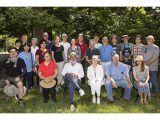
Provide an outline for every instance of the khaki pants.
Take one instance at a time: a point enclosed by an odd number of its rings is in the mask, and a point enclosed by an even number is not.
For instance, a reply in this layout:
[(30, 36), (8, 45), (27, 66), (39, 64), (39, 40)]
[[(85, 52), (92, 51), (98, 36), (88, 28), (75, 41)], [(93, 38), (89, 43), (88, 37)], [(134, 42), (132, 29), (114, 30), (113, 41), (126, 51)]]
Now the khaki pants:
[(64, 65), (64, 61), (60, 62), (57, 62), (58, 70), (58, 74), (57, 79), (58, 79), (57, 83), (59, 84), (63, 84), (64, 82), (62, 74), (62, 72)]

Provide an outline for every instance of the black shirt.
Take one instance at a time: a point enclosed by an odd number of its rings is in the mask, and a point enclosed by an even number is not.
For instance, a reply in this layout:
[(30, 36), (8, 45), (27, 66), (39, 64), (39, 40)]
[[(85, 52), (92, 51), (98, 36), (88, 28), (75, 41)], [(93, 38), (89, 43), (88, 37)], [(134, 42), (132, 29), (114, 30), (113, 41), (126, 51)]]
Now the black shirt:
[(64, 50), (64, 47), (61, 45), (58, 47), (54, 45), (53, 44), (51, 51), (55, 52), (54, 53), (54, 58), (56, 62), (60, 62), (64, 61), (62, 54)]
[(120, 53), (122, 50), (121, 45), (117, 44), (116, 45), (112, 45), (114, 52), (118, 54), (119, 56), (120, 54)]
[(94, 48), (92, 51), (91, 48), (88, 48), (86, 52), (86, 56), (88, 56), (88, 59), (91, 60), (93, 55), (99, 55), (100, 54), (98, 49)]
[(15, 63), (10, 61), (10, 62), (5, 64), (6, 71), (6, 75), (10, 77), (12, 77), (21, 76), (25, 70), (23, 69), (26, 68), (25, 61), (24, 63), (23, 59), (19, 58), (18, 57), (17, 64), (15, 67)]

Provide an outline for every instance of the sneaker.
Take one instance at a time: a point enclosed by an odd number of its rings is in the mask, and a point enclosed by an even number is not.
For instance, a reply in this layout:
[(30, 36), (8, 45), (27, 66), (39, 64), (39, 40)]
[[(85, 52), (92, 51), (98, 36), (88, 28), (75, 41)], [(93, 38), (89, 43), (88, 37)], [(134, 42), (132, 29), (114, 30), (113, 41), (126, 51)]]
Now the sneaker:
[(81, 97), (85, 94), (83, 90), (81, 88), (79, 91)]
[(100, 104), (100, 97), (97, 97), (97, 104)]
[(27, 95), (26, 94), (27, 89), (24, 85), (23, 90), (23, 96)]
[(96, 97), (94, 95), (92, 98), (92, 103), (94, 103), (95, 105), (96, 101)]
[(19, 102), (21, 107), (24, 107), (24, 103), (23, 100), (20, 100)]
[(71, 103), (70, 108), (71, 112), (74, 112), (76, 109), (74, 105), (72, 104)]
[(18, 101), (19, 100), (19, 96), (17, 95), (15, 95), (15, 99)]

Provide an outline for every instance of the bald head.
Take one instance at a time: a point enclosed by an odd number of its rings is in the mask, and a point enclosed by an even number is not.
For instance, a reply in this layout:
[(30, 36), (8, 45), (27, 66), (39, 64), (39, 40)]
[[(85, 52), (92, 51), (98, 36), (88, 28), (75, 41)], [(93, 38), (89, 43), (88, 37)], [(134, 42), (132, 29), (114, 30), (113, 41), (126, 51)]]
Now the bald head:
[(118, 64), (119, 60), (119, 55), (118, 54), (114, 54), (112, 57), (112, 60), (114, 64)]

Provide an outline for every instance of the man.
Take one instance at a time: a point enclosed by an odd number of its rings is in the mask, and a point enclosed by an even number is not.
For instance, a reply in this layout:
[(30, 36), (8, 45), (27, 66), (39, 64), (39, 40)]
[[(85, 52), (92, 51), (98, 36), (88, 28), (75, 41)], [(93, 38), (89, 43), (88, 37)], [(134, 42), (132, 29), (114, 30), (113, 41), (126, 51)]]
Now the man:
[(68, 39), (67, 34), (63, 33), (62, 36), (62, 40), (64, 41), (60, 42), (60, 46), (61, 44), (64, 48), (64, 49), (65, 59), (66, 57), (65, 63), (67, 60), (67, 51), (70, 46), (70, 43), (67, 42), (67, 37)]
[(99, 53), (98, 49), (95, 48), (95, 43), (93, 39), (89, 41), (90, 46), (87, 50), (86, 55), (86, 60), (88, 64), (89, 67), (92, 63), (91, 62), (93, 54), (94, 55), (98, 55), (99, 57)]
[(47, 32), (44, 32), (42, 38), (43, 36), (43, 40), (45, 40), (47, 45), (47, 49), (51, 51), (52, 45), (52, 41), (48, 40), (49, 36)]
[(117, 43), (117, 36), (113, 35), (111, 38), (111, 42), (112, 42), (111, 46), (113, 47), (114, 53), (117, 53), (120, 57), (120, 62), (122, 59), (122, 50), (121, 45)]
[(147, 36), (146, 41), (147, 39), (147, 45), (142, 48), (142, 55), (144, 58), (145, 63), (148, 67), (149, 65), (149, 70), (150, 78), (149, 82), (153, 83), (152, 84), (152, 91), (151, 89), (152, 96), (157, 96), (158, 94), (158, 87), (157, 76), (158, 68), (159, 52), (159, 48), (158, 46), (154, 44), (155, 40), (153, 36), (152, 35), (148, 35), (150, 36)]
[(129, 71), (127, 65), (123, 64), (124, 63), (119, 62), (119, 56), (118, 54), (114, 54), (112, 58), (112, 62), (109, 63), (106, 67), (105, 75), (107, 76), (106, 85), (105, 85), (107, 92), (107, 96), (109, 100), (109, 101), (113, 102), (112, 88), (114, 88), (121, 87), (125, 89), (125, 91), (124, 96), (123, 96), (125, 100), (129, 100), (130, 99), (130, 95), (132, 87), (132, 84), (130, 80), (129, 73), (128, 73)]
[(142, 52), (142, 48), (145, 46), (141, 43), (141, 35), (137, 35), (135, 41), (136, 43), (133, 48), (133, 58), (134, 62), (135, 60), (138, 55), (142, 55), (141, 50)]
[(80, 63), (77, 63), (77, 56), (75, 52), (71, 52), (70, 59), (72, 60), (68, 63), (66, 63), (62, 71), (62, 75), (64, 76), (64, 81), (66, 86), (69, 86), (70, 102), (70, 109), (71, 111), (75, 111), (74, 95), (74, 94), (76, 87), (79, 91), (81, 97), (82, 96), (85, 94), (83, 90), (82, 90), (80, 86), (81, 82), (81, 78), (85, 77), (84, 76), (84, 74), (82, 66)]
[(22, 80), (23, 82), (23, 77), (26, 73), (27, 69), (26, 71), (26, 66), (23, 60), (16, 55), (18, 55), (16, 49), (14, 48), (12, 48), (8, 51), (10, 52), (10, 56), (5, 65), (6, 73), (6, 77), (5, 81), (4, 81), (6, 85), (14, 84), (14, 85), (18, 87), (18, 96), (17, 96), (19, 100), (20, 105), (23, 106), (23, 85)]
[(100, 58), (101, 64), (105, 72), (105, 67), (108, 63), (109, 62), (112, 60), (112, 56), (114, 52), (114, 51), (111, 45), (109, 45), (107, 36), (103, 36), (102, 39), (102, 43), (103, 45), (99, 48)]
[(103, 46), (101, 45), (103, 44), (99, 43), (99, 39), (98, 35), (94, 35), (93, 41), (94, 39), (95, 43), (95, 48), (99, 49), (99, 47)]
[(122, 62), (131, 66), (132, 66), (133, 51), (133, 44), (131, 43), (129, 43), (129, 36), (128, 35), (124, 35), (122, 36), (124, 43), (121, 43), (122, 51), (122, 60), (123, 58)]

